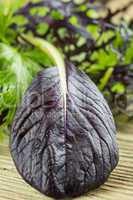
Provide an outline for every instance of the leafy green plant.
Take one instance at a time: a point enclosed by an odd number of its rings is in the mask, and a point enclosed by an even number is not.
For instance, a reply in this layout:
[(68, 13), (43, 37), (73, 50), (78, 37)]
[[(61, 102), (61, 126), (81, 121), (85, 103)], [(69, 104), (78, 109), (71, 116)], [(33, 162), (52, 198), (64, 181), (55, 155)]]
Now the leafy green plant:
[[(17, 106), (25, 91), (35, 76), (40, 70), (53, 64), (53, 60), (49, 57), (49, 53), (44, 54), (38, 49), (33, 47), (23, 36), (23, 34), (35, 36), (42, 38), (55, 45), (60, 51), (66, 60), (68, 60), (87, 73), (99, 87), (113, 108), (119, 112), (124, 111), (126, 114), (128, 95), (133, 84), (132, 80), (133, 74), (133, 56), (132, 52), (133, 48), (133, 33), (131, 23), (123, 20), (118, 23), (114, 23), (114, 17), (122, 11), (123, 13), (128, 7), (128, 6), (113, 13), (110, 11), (106, 10), (98, 3), (89, 3), (85, 0), (79, 1), (68, 1), (44, 0), (20, 1), (16, 0), (12, 1), (8, 0), (2, 0), (0, 3), (0, 122), (2, 130), (7, 130), (7, 128), (11, 123)], [(105, 13), (101, 16), (101, 12)]]
[[(132, 78), (133, 74), (132, 69), (132, 61), (133, 57), (132, 53), (133, 31), (132, 32), (131, 21), (127, 22), (123, 19), (118, 22), (115, 22), (115, 18), (119, 13), (124, 12), (133, 4), (133, 2), (131, 2), (123, 8), (114, 12), (112, 12), (99, 4), (97, 2), (92, 4), (87, 1), (61, 1), (57, 3), (57, 1), (40, 0), (36, 2), (30, 2), (17, 11), (16, 15), (23, 16), (27, 19), (27, 23), (21, 26), (27, 34), (32, 32), (35, 36), (38, 36), (44, 38), (57, 46), (63, 53), (65, 58), (75, 64), (79, 68), (86, 72), (94, 81), (99, 87), (106, 97), (112, 107), (119, 112), (123, 110), (126, 114), (126, 103), (129, 89), (132, 84)], [(45, 13), (42, 12), (45, 7)], [(122, 98), (124, 102), (120, 102)], [(101, 17), (100, 13), (103, 13)]]
[[(1, 20), (0, 21), (0, 30), (1, 28), (0, 35), (0, 117), (1, 131), (7, 130), (6, 126), (10, 126), (16, 110), (16, 108), (20, 100), (36, 73), (41, 70), (42, 66), (42, 62), (46, 65), (42, 67), (44, 67), (52, 62), (46, 55), (46, 57), (38, 50), (33, 50), (32, 48), (28, 48), (28, 44), (24, 45), (22, 39), (16, 38), (18, 37), (17, 32), (13, 31), (12, 25), (16, 19), (14, 15), (15, 9), (14, 5), (18, 7), (21, 6), (16, 4), (16, 1), (14, 1), (14, 4), (9, 4), (9, 9), (7, 9), (7, 1), (1, 2), (0, 11)], [(22, 41), (18, 42), (17, 43), (17, 39)], [(41, 58), (41, 63), (40, 61)]]

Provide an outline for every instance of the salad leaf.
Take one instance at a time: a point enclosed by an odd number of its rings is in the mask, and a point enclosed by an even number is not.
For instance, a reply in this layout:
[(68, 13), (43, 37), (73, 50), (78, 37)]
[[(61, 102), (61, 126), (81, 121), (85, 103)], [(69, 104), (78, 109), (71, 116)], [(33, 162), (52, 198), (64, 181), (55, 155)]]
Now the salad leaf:
[(25, 91), (28, 87), (36, 73), (41, 70), (42, 67), (27, 56), (25, 56), (18, 51), (18, 50), (14, 48), (9, 45), (2, 43), (0, 43), (0, 59), (1, 63), (0, 72), (0, 84), (1, 88), (0, 95), (0, 112), (2, 113), (6, 111), (6, 116), (2, 114), (3, 118), (1, 122), (1, 124), (5, 123), (7, 126), (10, 125), (13, 119), (16, 109), (16, 108), (20, 101)]
[(51, 67), (40, 72), (34, 80), (24, 96), (21, 105), (18, 109), (12, 126), (11, 145), (11, 153), (18, 170), (26, 182), (44, 194), (54, 198), (75, 197), (80, 195), (94, 188), (96, 188), (105, 182), (111, 172), (116, 166), (118, 162), (118, 147), (116, 143), (116, 130), (111, 112), (104, 98), (95, 85), (86, 74), (76, 69), (76, 67), (69, 63), (67, 63), (66, 77), (67, 89), (65, 102), (66, 108), (64, 104), (64, 92), (62, 86), (62, 82), (59, 67)]

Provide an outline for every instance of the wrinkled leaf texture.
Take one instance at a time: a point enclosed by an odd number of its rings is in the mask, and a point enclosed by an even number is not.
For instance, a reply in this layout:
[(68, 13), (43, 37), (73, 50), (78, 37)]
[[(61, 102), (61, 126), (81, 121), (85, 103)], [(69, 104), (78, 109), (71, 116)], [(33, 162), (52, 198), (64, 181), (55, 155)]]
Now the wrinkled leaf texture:
[(67, 72), (66, 70), (67, 83), (66, 110), (64, 107), (64, 101), (61, 86), (59, 73), (57, 67), (48, 68), (38, 74), (24, 96), (21, 106), (18, 109), (12, 126), (11, 145), (11, 151), (14, 161), (19, 172), (26, 181), (32, 186), (44, 194), (56, 198), (62, 198), (67, 196), (72, 197), (78, 196), (90, 190), (99, 186), (105, 182), (111, 172), (116, 166), (118, 162), (118, 147), (116, 141), (116, 130), (111, 112), (104, 98), (95, 85), (86, 74), (78, 70), (71, 64), (67, 62)]

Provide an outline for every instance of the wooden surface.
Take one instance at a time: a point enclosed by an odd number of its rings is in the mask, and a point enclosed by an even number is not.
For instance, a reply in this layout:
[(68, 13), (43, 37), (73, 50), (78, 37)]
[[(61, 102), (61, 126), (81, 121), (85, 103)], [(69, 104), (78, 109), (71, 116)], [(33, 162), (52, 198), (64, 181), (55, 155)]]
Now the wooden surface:
[[(95, 190), (91, 192), (86, 195), (75, 199), (84, 200), (133, 200), (133, 125), (126, 125), (126, 127), (121, 127), (121, 131), (118, 132), (118, 139), (120, 151), (120, 159), (118, 167), (116, 168), (106, 183), (98, 189)], [(46, 200), (51, 199), (45, 196), (44, 196), (30, 187), (29, 185), (24, 182), (17, 172), (15, 168), (9, 153), (8, 147), (5, 145), (0, 145), (0, 200)]]

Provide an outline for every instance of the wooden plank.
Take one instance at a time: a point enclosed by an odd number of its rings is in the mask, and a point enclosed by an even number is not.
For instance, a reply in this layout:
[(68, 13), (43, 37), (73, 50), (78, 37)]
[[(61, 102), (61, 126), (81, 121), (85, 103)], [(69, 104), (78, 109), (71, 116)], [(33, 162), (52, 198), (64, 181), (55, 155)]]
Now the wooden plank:
[[(133, 129), (133, 125), (132, 128), (128, 129), (126, 132), (123, 128), (123, 133), (121, 132), (118, 133), (118, 137), (120, 152), (120, 159), (118, 167), (114, 170), (108, 181), (102, 186), (99, 188), (95, 190), (90, 192), (82, 197), (76, 198), (78, 200), (89, 200), (87, 199), (96, 200), (114, 200), (118, 199), (125, 200), (133, 200), (133, 133), (131, 133)], [(41, 194), (26, 183), (25, 183), (17, 172), (14, 165), (9, 152), (9, 148), (5, 145), (0, 145), (0, 200), (37, 200), (47, 200), (51, 199)]]

